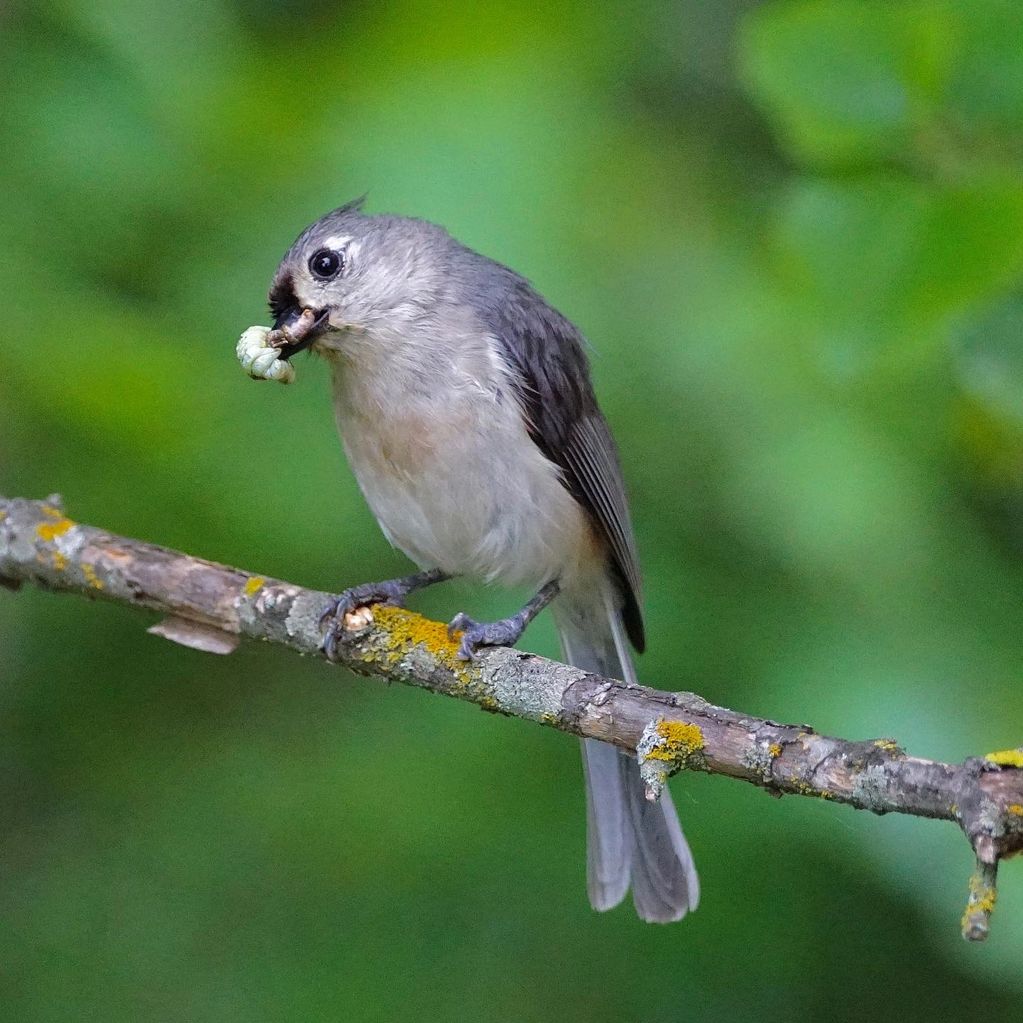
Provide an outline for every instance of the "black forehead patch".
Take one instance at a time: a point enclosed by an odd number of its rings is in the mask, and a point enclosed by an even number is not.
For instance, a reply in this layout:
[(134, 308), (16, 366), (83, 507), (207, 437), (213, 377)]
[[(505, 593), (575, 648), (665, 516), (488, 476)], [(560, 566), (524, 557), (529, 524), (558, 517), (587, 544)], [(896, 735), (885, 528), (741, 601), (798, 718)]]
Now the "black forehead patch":
[(269, 308), (272, 316), (277, 319), (286, 311), (297, 306), (297, 298), (295, 292), (293, 279), (290, 273), (286, 273), (275, 279), (271, 287), (268, 297)]

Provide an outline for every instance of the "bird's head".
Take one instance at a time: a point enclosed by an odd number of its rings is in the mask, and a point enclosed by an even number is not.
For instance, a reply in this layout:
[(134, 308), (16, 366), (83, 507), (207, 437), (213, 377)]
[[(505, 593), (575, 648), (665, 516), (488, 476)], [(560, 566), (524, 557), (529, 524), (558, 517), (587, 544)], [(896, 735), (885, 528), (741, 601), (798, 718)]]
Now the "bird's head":
[(442, 228), (424, 221), (385, 215), (365, 215), (361, 210), (361, 199), (332, 211), (305, 229), (285, 255), (275, 273), (268, 297), (275, 328), (287, 340), (280, 349), (283, 360), (310, 346), (326, 353), (345, 350), (346, 335), (372, 333), (378, 336), (400, 336), (409, 322), (430, 314), (447, 287), (451, 239)]

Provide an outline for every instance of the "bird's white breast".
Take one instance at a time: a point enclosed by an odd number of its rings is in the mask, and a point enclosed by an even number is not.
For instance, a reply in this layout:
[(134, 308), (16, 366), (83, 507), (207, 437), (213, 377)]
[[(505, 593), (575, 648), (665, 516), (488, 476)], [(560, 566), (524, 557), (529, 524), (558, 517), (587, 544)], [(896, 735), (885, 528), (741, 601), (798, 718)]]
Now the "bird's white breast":
[(432, 351), (428, 359), (418, 349), (388, 349), (387, 344), (355, 345), (343, 356), (332, 356), (336, 418), (349, 462), (367, 501), (388, 539), (420, 566), (515, 585), (537, 586), (553, 578), (571, 576), (594, 560), (595, 549), (591, 531), (581, 508), (563, 486), (557, 467), (546, 458), (529, 437), (504, 365), (487, 342)]

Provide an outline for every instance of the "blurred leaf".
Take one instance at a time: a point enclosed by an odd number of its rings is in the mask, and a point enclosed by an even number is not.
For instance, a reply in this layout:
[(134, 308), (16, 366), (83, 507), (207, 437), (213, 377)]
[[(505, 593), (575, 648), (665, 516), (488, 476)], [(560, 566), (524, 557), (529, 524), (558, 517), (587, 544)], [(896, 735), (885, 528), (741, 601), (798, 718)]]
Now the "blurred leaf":
[(780, 209), (776, 238), (781, 265), (800, 301), (819, 311), (828, 331), (846, 342), (873, 348), (903, 342), (908, 331), (918, 343), (945, 344), (945, 336), (936, 328), (970, 308), (999, 295), (1023, 272), (1023, 187), (979, 182), (971, 187), (938, 187), (891, 176), (847, 183), (805, 178), (793, 182)]
[(740, 48), (740, 64), (751, 91), (779, 123), (795, 157), (818, 166), (862, 165), (888, 161), (905, 154), (915, 135), (933, 116), (949, 73), (954, 52), (953, 28), (946, 5), (932, 2), (886, 3), (845, 0), (818, 2), (799, 1), (764, 5), (747, 21)]
[(976, 124), (977, 128), (1008, 132), (1008, 141), (1017, 148), (1023, 134), (1023, 47), (1019, 44), (1023, 34), (1023, 7), (1015, 0), (974, 0), (970, 4), (952, 6), (957, 24), (956, 65), (949, 84), (949, 103), (966, 125)]
[(1023, 426), (1023, 296), (1017, 293), (987, 310), (985, 314), (963, 325), (956, 338), (957, 362), (964, 388), (1002, 417)]

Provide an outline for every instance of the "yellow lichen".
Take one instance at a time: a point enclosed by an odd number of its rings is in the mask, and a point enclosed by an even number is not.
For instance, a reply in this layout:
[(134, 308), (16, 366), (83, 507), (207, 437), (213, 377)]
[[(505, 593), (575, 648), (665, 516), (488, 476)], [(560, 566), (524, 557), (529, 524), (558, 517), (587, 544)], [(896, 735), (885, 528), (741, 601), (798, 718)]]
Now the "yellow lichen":
[(430, 620), (402, 608), (389, 605), (374, 605), (374, 621), (388, 636), (388, 651), (384, 659), (391, 664), (397, 663), (412, 646), (421, 646), (463, 681), (468, 663), (457, 658), (460, 633), (456, 631), (453, 638), (449, 638), (447, 626)]
[(265, 579), (261, 577), (251, 576), (247, 581), (244, 587), (244, 594), (249, 597), (254, 597), (265, 584)]
[(1017, 816), (1023, 817), (1023, 804), (1017, 804), (1009, 804), (1006, 808), (1008, 813)]
[(782, 746), (778, 743), (773, 743), (768, 746), (768, 751), (772, 759), (778, 758), (782, 753)]
[(694, 754), (703, 750), (705, 744), (702, 730), (696, 724), (672, 721), (661, 721), (656, 724), (656, 731), (660, 739), (646, 755), (646, 759), (653, 759), (675, 763), (683, 763)]
[(89, 587), (98, 590), (102, 590), (104, 586), (103, 582), (98, 577), (93, 566), (87, 563), (82, 563), (82, 569), (83, 575)]
[(37, 535), (46, 542), (51, 542), (57, 537), (62, 535), (70, 530), (75, 524), (69, 518), (58, 516), (54, 521), (40, 523), (36, 528)]
[(962, 925), (964, 932), (971, 928), (974, 924), (973, 918), (975, 914), (990, 916), (994, 909), (997, 901), (997, 890), (994, 886), (989, 884), (978, 874), (974, 872), (969, 881), (969, 895), (966, 909), (962, 919)]
[(1023, 748), (1018, 748), (988, 753), (985, 757), (986, 760), (994, 764), (1005, 767), (1023, 768)]
[(833, 800), (837, 797), (832, 792), (826, 789), (821, 789), (801, 779), (794, 778), (788, 780), (783, 787), (784, 790), (797, 794), (806, 796), (819, 798), (823, 800)]
[(54, 551), (53, 556), (53, 562), (54, 568), (58, 571), (62, 571), (66, 569), (69, 560), (59, 551)]
[(874, 741), (873, 745), (877, 748), (889, 752), (901, 752), (900, 748), (895, 740), (890, 738), (882, 738)]

